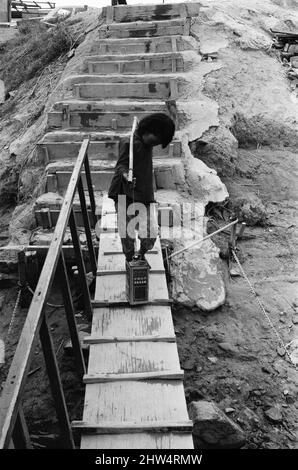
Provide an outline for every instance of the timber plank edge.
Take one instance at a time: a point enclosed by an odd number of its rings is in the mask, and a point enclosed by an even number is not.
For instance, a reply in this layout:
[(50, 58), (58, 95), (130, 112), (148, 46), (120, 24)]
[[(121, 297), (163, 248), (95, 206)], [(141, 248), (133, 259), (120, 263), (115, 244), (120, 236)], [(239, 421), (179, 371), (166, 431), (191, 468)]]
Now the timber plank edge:
[(86, 384), (91, 384), (111, 382), (120, 381), (138, 381), (142, 380), (146, 381), (150, 380), (183, 380), (184, 375), (184, 371), (180, 369), (181, 370), (172, 371), (168, 370), (136, 373), (131, 373), (97, 374), (85, 374), (82, 381)]
[(173, 432), (186, 433), (191, 433), (193, 429), (193, 422), (189, 420), (178, 422), (159, 421), (143, 422), (126, 422), (116, 423), (112, 422), (90, 423), (82, 421), (73, 421), (71, 425), (73, 429), (78, 429), (85, 433), (92, 434), (119, 434), (140, 433), (144, 432), (163, 433)]
[(101, 336), (103, 337), (89, 336), (83, 339), (84, 343), (89, 344), (101, 344), (108, 343), (131, 342), (176, 342), (176, 336), (167, 336), (149, 335), (147, 336), (122, 337), (107, 337)]

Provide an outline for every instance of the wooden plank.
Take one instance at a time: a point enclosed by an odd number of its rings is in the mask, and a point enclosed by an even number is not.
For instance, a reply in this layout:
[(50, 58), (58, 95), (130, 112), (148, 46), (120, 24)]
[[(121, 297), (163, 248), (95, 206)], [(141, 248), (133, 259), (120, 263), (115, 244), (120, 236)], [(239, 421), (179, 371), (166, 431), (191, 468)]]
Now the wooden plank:
[(160, 381), (156, 380), (146, 381), (117, 381), (98, 384), (87, 384), (86, 389), (85, 402), (83, 416), (83, 420), (89, 422), (112, 421), (116, 422), (127, 421), (148, 421), (148, 417), (154, 421), (164, 421), (183, 420), (188, 419), (186, 404), (182, 380), (174, 380)]
[[(132, 307), (130, 308), (135, 308), (135, 306), (131, 306), (130, 304), (127, 300), (121, 301), (100, 301), (94, 300), (92, 303), (93, 307), (98, 308), (104, 308), (111, 307), (109, 308), (122, 307), (126, 307), (130, 306)], [(170, 299), (166, 299), (160, 298), (162, 299), (157, 299), (151, 300), (144, 302), (144, 305), (156, 306), (157, 307), (164, 306), (168, 306), (172, 305), (173, 301)]]
[[(115, 271), (119, 271), (119, 273), (125, 273), (126, 270), (125, 257), (122, 252), (122, 256), (114, 255), (107, 255), (101, 250), (98, 257), (98, 273), (108, 273)], [(158, 255), (158, 251), (156, 249), (156, 253), (152, 254), (152, 253), (146, 254), (146, 258), (151, 267), (150, 273), (160, 273), (158, 274), (164, 273), (164, 266), (163, 262), (162, 257)], [(104, 275), (100, 274), (98, 275)]]
[[(109, 234), (102, 234), (100, 238), (100, 252), (99, 257), (102, 253), (106, 256), (108, 256), (116, 254), (122, 254), (123, 256), (121, 241), (121, 240), (117, 233), (113, 235)], [(154, 246), (152, 250), (149, 250), (148, 254), (149, 253), (154, 254), (161, 253), (161, 248), (159, 239), (157, 239)], [(99, 265), (100, 267), (100, 263), (103, 259), (99, 260)]]
[[(180, 368), (177, 347), (174, 342), (146, 342), (139, 341), (135, 342), (106, 343), (91, 345), (90, 349), (88, 369), (88, 376), (92, 377), (97, 375), (100, 370), (100, 377), (104, 378), (113, 376), (115, 380), (121, 380), (122, 375), (124, 380), (128, 380), (133, 379), (138, 376), (146, 378), (146, 374), (150, 377), (155, 378), (154, 374), (168, 373), (171, 371), (178, 371)], [(179, 378), (175, 374), (174, 379)]]
[(146, 336), (122, 337), (112, 337), (102, 336), (100, 337), (93, 335), (83, 338), (83, 342), (87, 344), (96, 344), (111, 343), (116, 342), (114, 343), (129, 342), (176, 342), (176, 336), (160, 336), (156, 335)]
[[(107, 191), (109, 187), (112, 180), (114, 174), (114, 170), (109, 170), (92, 171), (92, 180), (93, 186), (96, 191)], [(51, 176), (55, 177), (57, 181), (57, 188), (56, 192), (63, 194), (67, 187), (69, 183), (71, 175), (71, 171), (57, 171), (55, 174), (47, 175), (47, 180)], [(86, 185), (86, 178), (84, 173), (82, 173), (82, 179)]]
[(155, 99), (160, 99), (167, 100), (170, 96), (168, 83), (148, 83), (90, 83), (74, 84), (75, 94), (78, 98), (89, 99), (122, 98), (132, 98)]
[[(100, 277), (100, 282), (97, 283), (96, 288), (95, 295), (94, 299), (103, 302), (126, 302), (126, 277), (122, 275), (113, 275), (113, 276)], [(150, 278), (149, 287), (149, 301), (154, 301), (160, 299), (168, 299), (168, 290), (165, 276), (160, 274), (160, 275), (157, 274)]]
[(89, 423), (82, 421), (72, 421), (72, 428), (77, 429), (89, 434), (126, 434), (147, 432), (162, 433), (174, 432), (185, 433), (191, 432), (193, 428), (193, 422), (189, 420), (181, 422), (159, 422), (157, 421), (133, 423), (128, 422), (116, 423), (111, 422), (93, 423)]
[(189, 15), (190, 16), (198, 16), (202, 5), (198, 2), (189, 3), (178, 2), (180, 3), (152, 4), (125, 5), (120, 5), (114, 8), (114, 21), (120, 23), (124, 22), (139, 21), (145, 22), (150, 21), (160, 21), (171, 20)]
[[(49, 208), (49, 212), (50, 220), (51, 224), (46, 226), (41, 217), (41, 212), (43, 209), (34, 211), (37, 224), (38, 225), (42, 226), (42, 228), (50, 228), (56, 225), (60, 213), (60, 209), (55, 209)], [(75, 212), (74, 210), (76, 223), (78, 227), (83, 227), (84, 223), (81, 212), (76, 210)], [(94, 228), (97, 221), (97, 219), (94, 219), (91, 209), (89, 209), (88, 212), (89, 219), (91, 227)]]
[(64, 199), (56, 228), (54, 232), (51, 244), (30, 306), (22, 332), (0, 399), (0, 428), (1, 432), (0, 443), (0, 448), (7, 448), (11, 440), (11, 436), (17, 416), (22, 395), (25, 385), (35, 348), (38, 338), (38, 334), (42, 319), (43, 310), (49, 294), (50, 289), (56, 269), (67, 225), (68, 220), (71, 210), (78, 178), (82, 168), (89, 142), (88, 140), (84, 140), (80, 150), (70, 183)]
[[(43, 141), (37, 145), (37, 149), (40, 160), (41, 163), (46, 164), (53, 161), (66, 160), (70, 161), (75, 159), (75, 156), (79, 150), (81, 142), (69, 141), (65, 140), (65, 142), (53, 141)], [(90, 142), (88, 153), (90, 160), (103, 160), (116, 161), (119, 156), (119, 139), (117, 140), (95, 141)], [(170, 157), (179, 158), (181, 157), (181, 142), (175, 140), (172, 144), (175, 152), (171, 156), (169, 152), (170, 146), (166, 147), (165, 149), (161, 149), (161, 146), (154, 147), (153, 158), (166, 158)], [(71, 135), (77, 139), (81, 135), (77, 133)], [(67, 139), (71, 134), (63, 136)], [(82, 132), (81, 136), (83, 139), (84, 135)], [(54, 131), (51, 135), (55, 136)]]
[(172, 38), (176, 38), (177, 48), (178, 51), (189, 50), (194, 49), (190, 42), (184, 40), (184, 38), (179, 35), (174, 35), (168, 36), (164, 35), (160, 37), (141, 37), (135, 38), (129, 37), (122, 39), (113, 38), (105, 39), (104, 37), (99, 40), (98, 43), (94, 43), (91, 53), (96, 54), (111, 54), (119, 55), (119, 53), (123, 54), (166, 53), (172, 52)]
[(114, 21), (120, 23), (124, 22), (139, 21), (143, 21), (141, 22), (156, 20), (154, 21), (169, 20), (174, 18), (178, 18), (183, 15), (181, 15), (181, 4), (180, 3), (176, 4), (170, 4), (148, 5), (140, 4), (136, 6), (135, 5), (125, 6), (120, 5), (115, 8)]
[[(126, 270), (100, 270), (96, 272), (97, 276), (103, 276), (119, 274), (126, 275)], [(156, 274), (165, 274), (165, 269), (159, 270), (150, 269), (150, 276)]]
[[(126, 40), (121, 40), (118, 46), (118, 53), (114, 54), (98, 55), (94, 54), (86, 56), (86, 62), (89, 63), (108, 62), (112, 62), (116, 63), (140, 60), (140, 61), (149, 60), (159, 60), (176, 58), (177, 59), (182, 59), (184, 55), (176, 50), (175, 52), (169, 51), (171, 52), (155, 53), (157, 52), (136, 53), (122, 54), (120, 49), (122, 43), (126, 43)], [(172, 38), (170, 38), (169, 43), (173, 44)], [(147, 40), (147, 46), (149, 45), (150, 41)], [(177, 41), (177, 38), (174, 37), (174, 40)], [(113, 42), (109, 39), (109, 43)], [(161, 41), (159, 39), (159, 44)]]
[(116, 308), (101, 308), (103, 309), (94, 308), (92, 323), (92, 335), (99, 337), (130, 337), (163, 336), (174, 336), (174, 329), (171, 314), (171, 310), (169, 306), (161, 306), (157, 307), (147, 305), (140, 307), (136, 307), (132, 309), (128, 307)]
[[(115, 130), (120, 129), (128, 131), (131, 127), (133, 116), (136, 115), (139, 120), (151, 114), (150, 110), (123, 111), (119, 110), (120, 111), (115, 110), (114, 112), (88, 111), (83, 110), (81, 111), (70, 111), (70, 120), (68, 129), (79, 129), (83, 128), (85, 129), (89, 128), (95, 130), (108, 130), (113, 129), (113, 122), (118, 122)], [(47, 126), (47, 130), (62, 129), (62, 115), (61, 111), (51, 111), (48, 113)], [(158, 112), (167, 112), (167, 111), (162, 103)]]
[[(164, 58), (148, 59), (150, 58), (126, 61), (122, 60), (116, 61), (90, 61), (88, 64), (93, 74), (105, 75), (110, 74), (139, 74), (162, 73), (179, 72), (183, 72), (184, 69), (183, 58), (177, 59), (174, 57), (162, 57)], [(173, 70), (172, 65), (173, 61), (175, 64), (175, 70)]]
[(134, 22), (117, 24), (118, 23), (113, 23), (108, 26), (108, 29), (105, 25), (99, 28), (99, 37), (104, 38), (108, 37), (109, 38), (148, 37), (168, 36), (175, 35), (185, 35), (185, 30), (184, 26), (185, 22), (185, 18), (180, 19), (161, 21), (149, 21), (145, 23)]
[(193, 449), (193, 441), (192, 434), (182, 433), (183, 434), (173, 433), (140, 433), (136, 435), (135, 434), (103, 435), (83, 435), (81, 439), (81, 449), (87, 449), (134, 449)]
[(111, 382), (120, 381), (134, 381), (169, 380), (183, 380), (184, 374), (183, 370), (177, 370), (175, 371), (164, 371), (152, 372), (138, 373), (116, 374), (99, 374), (101, 373), (93, 374), (86, 374), (83, 379), (85, 384), (94, 384)]

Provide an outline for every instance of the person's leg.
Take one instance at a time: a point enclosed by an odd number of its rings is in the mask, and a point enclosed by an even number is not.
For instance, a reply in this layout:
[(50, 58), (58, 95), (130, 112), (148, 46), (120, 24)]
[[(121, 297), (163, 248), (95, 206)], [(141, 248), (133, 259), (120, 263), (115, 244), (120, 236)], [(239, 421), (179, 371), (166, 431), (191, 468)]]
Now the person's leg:
[(152, 249), (155, 243), (158, 233), (157, 219), (156, 218), (155, 208), (154, 204), (148, 204), (147, 206), (146, 204), (147, 222), (147, 231), (146, 236), (142, 237), (141, 238), (141, 244), (140, 253), (142, 257), (150, 250)]
[(121, 241), (122, 249), (127, 261), (131, 261), (133, 257), (134, 253), (134, 240), (128, 235), (127, 230), (127, 226), (132, 217), (127, 215), (127, 210), (128, 204), (125, 197), (119, 197), (117, 204), (115, 201), (115, 206), (117, 214), (117, 219), (118, 231)]

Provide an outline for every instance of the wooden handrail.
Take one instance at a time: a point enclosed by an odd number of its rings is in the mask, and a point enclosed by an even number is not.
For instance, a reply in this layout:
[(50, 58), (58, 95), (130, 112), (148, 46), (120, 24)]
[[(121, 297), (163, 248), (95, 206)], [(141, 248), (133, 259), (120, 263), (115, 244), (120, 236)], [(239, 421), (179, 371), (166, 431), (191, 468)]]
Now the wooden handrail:
[[(15, 425), (20, 421), (21, 407), (21, 401), (27, 377), (33, 357), (35, 347), (40, 336), (46, 360), (48, 374), (52, 390), (59, 402), (55, 405), (63, 437), (69, 428), (68, 441), (66, 438), (66, 446), (73, 448), (73, 442), (65, 404), (64, 396), (56, 360), (50, 349), (51, 341), (49, 337), (44, 308), (47, 302), (54, 277), (58, 265), (60, 277), (64, 276), (64, 285), (62, 282), (64, 293), (64, 302), (73, 343), (78, 347), (77, 332), (75, 325), (73, 310), (69, 292), (65, 293), (68, 283), (62, 249), (65, 232), (69, 223), (73, 236), (73, 244), (77, 246), (76, 255), (78, 251), (82, 256), (78, 237), (76, 237), (76, 225), (73, 210), (73, 203), (76, 191), (81, 179), (81, 174), (84, 164), (86, 176), (89, 181), (88, 185), (89, 193), (91, 189), (90, 199), (94, 198), (92, 191), (91, 177), (89, 170), (87, 151), (90, 139), (85, 139), (82, 143), (64, 199), (53, 236), (27, 316), (8, 374), (0, 399), (0, 449), (8, 448), (11, 440), (13, 438)], [(84, 279), (85, 284), (82, 288), (85, 299), (90, 302), (86, 306), (86, 311), (93, 312), (86, 279)], [(82, 376), (84, 371), (84, 364), (82, 364), (82, 355), (74, 353), (81, 362), (79, 366)], [(85, 269), (80, 258), (78, 265), (84, 271), (81, 275), (85, 275)], [(94, 250), (88, 254), (94, 256)], [(90, 263), (94, 265), (94, 257)], [(90, 229), (89, 225), (84, 229)], [(88, 236), (90, 241), (90, 232)]]

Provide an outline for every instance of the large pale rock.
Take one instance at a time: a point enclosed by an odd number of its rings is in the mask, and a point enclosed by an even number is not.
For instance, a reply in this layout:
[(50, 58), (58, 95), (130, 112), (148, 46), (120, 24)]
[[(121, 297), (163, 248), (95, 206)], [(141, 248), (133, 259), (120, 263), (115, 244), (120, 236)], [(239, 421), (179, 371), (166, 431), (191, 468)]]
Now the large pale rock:
[(194, 425), (193, 433), (195, 448), (201, 448), (199, 449), (210, 448), (218, 449), (225, 448), (239, 448), (243, 446), (245, 442), (245, 437), (241, 428), (229, 418), (217, 407), (215, 403), (202, 400), (190, 403), (189, 414), (191, 420), (192, 418)]
[[(197, 307), (202, 310), (208, 312), (213, 310), (224, 304), (226, 292), (223, 278), (219, 268), (219, 250), (211, 240), (207, 240), (201, 244), (188, 250), (183, 252), (172, 258), (171, 272), (172, 276), (172, 298), (176, 301), (188, 307)], [(174, 240), (174, 251), (177, 251), (202, 238), (203, 234), (203, 230), (198, 229), (195, 233), (191, 230), (183, 230), (182, 238)]]
[(225, 185), (222, 183), (215, 170), (209, 168), (206, 164), (192, 156), (188, 147), (182, 149), (190, 154), (185, 164), (186, 177), (186, 181), (193, 197), (199, 199), (206, 204), (210, 201), (215, 202), (222, 202), (229, 196)]

